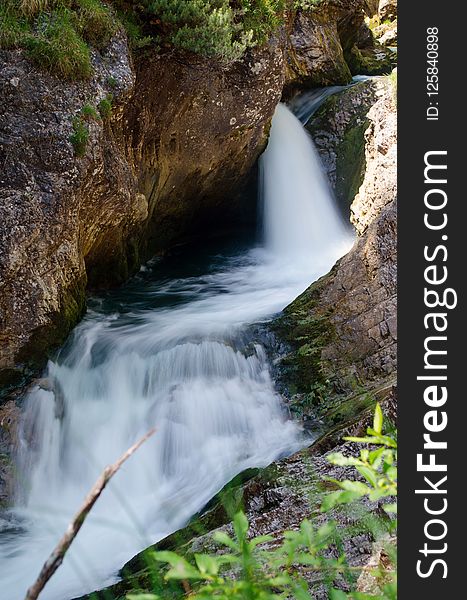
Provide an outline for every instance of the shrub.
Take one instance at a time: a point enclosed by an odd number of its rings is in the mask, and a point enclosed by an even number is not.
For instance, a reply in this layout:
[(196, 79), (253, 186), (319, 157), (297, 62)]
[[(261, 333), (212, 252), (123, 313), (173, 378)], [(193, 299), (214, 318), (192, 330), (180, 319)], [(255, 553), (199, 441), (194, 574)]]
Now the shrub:
[(156, 17), (156, 22), (160, 22), (161, 37), (167, 40), (176, 47), (198, 53), (210, 57), (218, 57), (226, 61), (238, 60), (248, 48), (264, 42), (281, 23), (285, 0), (239, 0), (233, 4), (226, 0), (149, 0), (148, 11)]
[(241, 4), (243, 16), (243, 27), (245, 31), (251, 31), (254, 43), (261, 44), (265, 42), (269, 37), (280, 25), (283, 21), (283, 14), (286, 7), (286, 0), (241, 0)]
[(111, 39), (119, 29), (119, 24), (117, 19), (109, 7), (101, 3), (100, 0), (77, 0), (79, 27), (83, 38), (92, 45), (100, 50), (108, 46)]

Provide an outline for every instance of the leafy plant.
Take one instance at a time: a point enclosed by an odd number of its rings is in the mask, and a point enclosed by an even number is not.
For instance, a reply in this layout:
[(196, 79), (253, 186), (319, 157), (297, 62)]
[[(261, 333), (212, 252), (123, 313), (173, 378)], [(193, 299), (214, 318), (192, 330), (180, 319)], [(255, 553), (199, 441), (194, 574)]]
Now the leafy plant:
[[(341, 489), (326, 496), (322, 505), (322, 512), (327, 511), (337, 505), (351, 502), (366, 495), (372, 502), (382, 498), (397, 496), (397, 441), (393, 435), (383, 435), (382, 431), (383, 423), (383, 415), (380, 405), (377, 403), (372, 428), (367, 428), (367, 437), (345, 437), (344, 440), (363, 444), (372, 444), (380, 447), (374, 450), (362, 449), (359, 457), (347, 457), (340, 453), (329, 454), (328, 460), (333, 464), (340, 466), (353, 466), (367, 482), (329, 479)], [(383, 507), (388, 512), (397, 512), (396, 504), (390, 503)]]
[[(348, 567), (344, 553), (337, 558), (329, 558), (324, 554), (332, 543), (341, 548), (335, 523), (329, 522), (316, 530), (307, 519), (302, 522), (298, 531), (286, 531), (280, 544), (270, 535), (248, 538), (249, 526), (247, 518), (242, 512), (238, 512), (233, 519), (233, 537), (224, 531), (215, 531), (213, 538), (224, 550), (215, 554), (195, 554), (192, 561), (174, 552), (165, 551), (149, 553), (149, 560), (166, 564), (165, 581), (182, 581), (184, 591), (193, 600), (274, 600), (294, 598), (298, 600), (312, 600), (304, 573), (319, 573), (321, 579), (327, 586), (330, 600), (397, 600), (397, 587), (394, 571), (380, 567), (371, 570), (371, 576), (376, 578), (381, 592), (377, 595), (370, 595), (358, 592), (347, 593), (333, 587), (337, 576), (342, 575), (355, 584), (355, 574), (365, 569)], [(352, 466), (368, 483), (331, 480), (342, 489), (326, 496), (321, 509), (326, 511), (341, 504), (347, 504), (366, 495), (373, 500), (397, 495), (397, 473), (395, 464), (397, 459), (397, 442), (394, 434), (383, 434), (383, 412), (377, 403), (372, 427), (367, 429), (367, 437), (349, 437), (344, 439), (360, 444), (378, 446), (373, 450), (362, 448), (359, 458), (346, 457), (339, 453), (328, 456), (331, 463), (341, 466)], [(163, 600), (159, 593), (133, 593), (127, 595), (127, 600)], [(387, 546), (386, 552), (392, 564), (396, 564), (396, 552), (392, 546)], [(395, 510), (395, 505), (386, 505), (386, 511), (391, 512)]]
[[(207, 600), (213, 598), (225, 600), (271, 600), (293, 596), (299, 600), (311, 600), (306, 581), (295, 572), (296, 567), (301, 566), (307, 570), (324, 572), (328, 571), (335, 574), (346, 569), (342, 560), (328, 559), (323, 557), (322, 553), (333, 539), (333, 524), (327, 524), (315, 531), (308, 520), (303, 521), (299, 530), (286, 532), (283, 543), (277, 548), (267, 549), (260, 547), (275, 540), (272, 536), (260, 536), (248, 540), (249, 523), (245, 515), (240, 511), (233, 519), (234, 537), (218, 530), (214, 535), (214, 540), (226, 550), (221, 554), (195, 554), (193, 563), (176, 553), (167, 551), (153, 553), (153, 559), (158, 562), (166, 563), (169, 567), (164, 579), (183, 581), (185, 590), (190, 590), (190, 597), (194, 600)], [(128, 594), (127, 600), (158, 600), (160, 596), (153, 594)]]
[(81, 116), (86, 120), (97, 120), (99, 119), (99, 115), (97, 111), (93, 106), (89, 104), (85, 104), (82, 108), (80, 112)]

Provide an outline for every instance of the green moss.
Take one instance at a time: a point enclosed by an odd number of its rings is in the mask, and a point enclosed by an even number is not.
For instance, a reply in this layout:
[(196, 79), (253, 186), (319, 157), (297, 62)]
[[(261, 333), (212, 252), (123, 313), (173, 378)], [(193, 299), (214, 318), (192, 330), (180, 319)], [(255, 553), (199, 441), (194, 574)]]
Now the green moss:
[(350, 127), (346, 130), (337, 150), (336, 169), (336, 195), (341, 204), (345, 207), (347, 211), (356, 195), (363, 181), (366, 167), (365, 152), (365, 139), (364, 135), (369, 122), (366, 118), (362, 122)]
[(335, 334), (335, 328), (331, 322), (329, 313), (320, 313), (316, 309), (318, 305), (319, 291), (322, 284), (321, 280), (314, 284), (285, 309), (283, 315), (272, 324), (272, 328), (278, 336), (288, 344), (291, 350), (282, 360), (280, 366), (280, 379), (287, 388), (290, 394), (295, 396), (292, 408), (300, 414), (306, 413), (311, 406), (319, 405), (328, 395), (332, 387), (332, 383), (324, 372), (321, 356), (323, 348), (332, 340)]
[(389, 74), (392, 70), (393, 66), (393, 62), (388, 52), (382, 47), (370, 48), (361, 50), (354, 46), (349, 51), (345, 53), (345, 58), (352, 74), (355, 75), (359, 74), (372, 76)]

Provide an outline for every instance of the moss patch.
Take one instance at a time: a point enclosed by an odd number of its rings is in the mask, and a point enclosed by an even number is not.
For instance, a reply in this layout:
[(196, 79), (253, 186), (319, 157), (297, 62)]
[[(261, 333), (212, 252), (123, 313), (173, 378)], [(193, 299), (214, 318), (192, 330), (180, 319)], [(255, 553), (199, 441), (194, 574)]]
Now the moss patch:
[(327, 397), (333, 385), (324, 371), (321, 359), (322, 350), (333, 338), (335, 334), (335, 329), (331, 321), (329, 312), (321, 313), (317, 311), (321, 287), (325, 277), (314, 284), (285, 309), (282, 316), (272, 323), (271, 327), (276, 334), (289, 345), (290, 350), (281, 361), (279, 377), (281, 382), (285, 385), (291, 395), (295, 397), (291, 408), (302, 416), (310, 407), (318, 405)]
[(390, 74), (394, 65), (388, 50), (382, 47), (359, 49), (354, 45), (345, 55), (346, 61), (351, 71), (352, 75), (366, 75), (373, 76)]
[(368, 118), (362, 122), (354, 125), (347, 129), (338, 148), (336, 166), (336, 195), (343, 206), (349, 207), (356, 195), (364, 179), (366, 165), (365, 154), (365, 139), (364, 135), (369, 123)]

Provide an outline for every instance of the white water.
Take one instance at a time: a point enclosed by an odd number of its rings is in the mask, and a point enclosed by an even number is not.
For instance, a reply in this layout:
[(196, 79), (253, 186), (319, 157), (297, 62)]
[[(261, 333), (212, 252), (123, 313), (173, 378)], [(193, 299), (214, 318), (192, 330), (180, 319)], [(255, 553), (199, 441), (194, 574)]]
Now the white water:
[(137, 289), (143, 301), (131, 301), (108, 314), (101, 310), (90, 310), (55, 363), (49, 363), (48, 375), (63, 392), (63, 407), (53, 393), (34, 388), (27, 397), (17, 464), (27, 485), (19, 490), (15, 508), (4, 517), (0, 543), (0, 598), (7, 600), (20, 600), (103, 467), (113, 461), (153, 425), (157, 433), (128, 461), (101, 496), (59, 569), (42, 594), (41, 600), (66, 600), (116, 581), (116, 571), (137, 552), (184, 525), (229, 479), (249, 466), (266, 466), (277, 457), (292, 452), (304, 442), (300, 428), (288, 419), (272, 381), (262, 345), (251, 342), (246, 327), (279, 311), (335, 262), (349, 247), (351, 240), (336, 211), (311, 142), (298, 122), (285, 107), (279, 106), (274, 119), (269, 146), (262, 160), (266, 247), (214, 261), (212, 268), (200, 275), (152, 281)]

